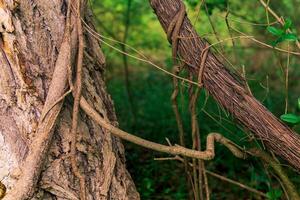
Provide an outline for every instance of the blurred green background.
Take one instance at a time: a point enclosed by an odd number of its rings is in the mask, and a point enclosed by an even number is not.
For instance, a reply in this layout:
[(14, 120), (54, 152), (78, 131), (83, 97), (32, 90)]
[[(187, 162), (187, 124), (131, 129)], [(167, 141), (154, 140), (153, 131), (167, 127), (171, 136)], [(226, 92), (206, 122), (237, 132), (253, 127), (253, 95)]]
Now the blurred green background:
[[(212, 43), (224, 41), (214, 46), (228, 59), (227, 66), (241, 73), (244, 66), (246, 78), (254, 96), (278, 117), (285, 113), (285, 101), (288, 97), (288, 113), (300, 114), (297, 108), (297, 100), (300, 96), (300, 82), (299, 57), (285, 53), (281, 53), (270, 48), (266, 48), (248, 39), (235, 39), (233, 43), (229, 38), (242, 35), (237, 30), (267, 44), (273, 44), (278, 37), (267, 30), (269, 24), (278, 29), (282, 28), (278, 23), (272, 24), (275, 20), (265, 9), (258, 0), (247, 1), (229, 0), (206, 0), (204, 5), (200, 6), (200, 0), (186, 0), (188, 15), (200, 35), (204, 37)], [(165, 137), (173, 143), (179, 143), (177, 127), (170, 99), (173, 89), (172, 78), (149, 64), (124, 55), (105, 44), (101, 44), (106, 57), (106, 80), (108, 91), (112, 97), (121, 129), (158, 143), (167, 144)], [(92, 7), (98, 32), (104, 36), (127, 44), (128, 46), (103, 38), (105, 42), (136, 57), (141, 57), (140, 52), (149, 60), (168, 71), (172, 71), (171, 48), (161, 27), (147, 0), (90, 0)], [(127, 167), (133, 178), (142, 199), (188, 199), (190, 189), (185, 179), (183, 165), (177, 161), (155, 161), (154, 158), (169, 156), (151, 151), (124, 141), (126, 151)], [(207, 169), (269, 194), (269, 199), (286, 199), (278, 181), (272, 172), (259, 160), (252, 158), (245, 161), (237, 159), (224, 147), (216, 145), (216, 156), (214, 160), (205, 162)], [(198, 117), (202, 143), (209, 132), (218, 132), (242, 146), (246, 147), (259, 145), (259, 142), (249, 142), (249, 132), (239, 125), (228, 113), (218, 106), (215, 102), (206, 92), (202, 91), (198, 103)], [(240, 188), (210, 176), (208, 176), (211, 193), (211, 199), (259, 199), (256, 195)], [(270, 0), (269, 5), (278, 15), (293, 23), (290, 27), (296, 36), (300, 28), (299, 12), (300, 0), (284, 0), (280, 1)], [(190, 115), (188, 111), (188, 84), (180, 82), (179, 108), (183, 121), (188, 147), (191, 147), (190, 124)], [(293, 40), (283, 40), (277, 47), (299, 52)], [(298, 173), (286, 168), (293, 182), (300, 189), (300, 177)], [(286, 87), (286, 71), (288, 65), (288, 91)], [(292, 127), (300, 133), (299, 125)], [(129, 47), (134, 47), (139, 53), (134, 51)], [(228, 13), (227, 23), (225, 17)], [(208, 100), (204, 103), (207, 96)]]

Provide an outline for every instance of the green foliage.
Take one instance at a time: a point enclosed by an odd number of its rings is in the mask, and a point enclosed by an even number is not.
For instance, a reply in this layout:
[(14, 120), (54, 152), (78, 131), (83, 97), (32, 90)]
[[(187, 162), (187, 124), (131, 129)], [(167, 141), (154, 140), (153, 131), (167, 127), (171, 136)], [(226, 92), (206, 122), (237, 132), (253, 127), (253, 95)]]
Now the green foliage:
[(290, 18), (287, 18), (285, 21), (283, 28), (285, 30), (290, 29), (288, 28), (292, 28), (292, 22)]
[(280, 199), (282, 195), (282, 191), (277, 189), (274, 189), (270, 190), (270, 191), (266, 193), (268, 200), (278, 200)]
[(282, 41), (296, 41), (297, 39), (297, 35), (292, 33), (286, 33), (288, 34), (284, 34), (282, 37)]
[(285, 114), (280, 116), (281, 120), (283, 120), (283, 121), (293, 125), (299, 124), (300, 122), (300, 117), (294, 114)]
[[(209, 0), (205, 1), (207, 8), (208, 14), (211, 15), (212, 15), (214, 9), (218, 8), (221, 11), (226, 11), (228, 3), (228, 0)], [(203, 9), (205, 9), (204, 7)]]
[(289, 18), (285, 20), (285, 23), (283, 27), (281, 28), (277, 28), (273, 26), (269, 26), (267, 27), (267, 31), (271, 33), (273, 35), (277, 37), (277, 39), (276, 40), (272, 42), (272, 46), (275, 46), (282, 42), (287, 41), (289, 41), (294, 42), (298, 40), (297, 35), (293, 33), (289, 33), (287, 30), (291, 28), (292, 24), (292, 22)]
[(187, 3), (192, 7), (196, 7), (200, 1), (196, 0), (187, 0)]
[(267, 29), (270, 33), (276, 36), (282, 36), (280, 35), (284, 34), (284, 30), (276, 28), (277, 27), (272, 26), (268, 26)]
[[(289, 114), (285, 114), (280, 116), (281, 120), (289, 124), (290, 125), (294, 126), (295, 125), (300, 124), (300, 116), (293, 113), (287, 113)], [(297, 103), (297, 108), (300, 109), (300, 98), (298, 98)]]

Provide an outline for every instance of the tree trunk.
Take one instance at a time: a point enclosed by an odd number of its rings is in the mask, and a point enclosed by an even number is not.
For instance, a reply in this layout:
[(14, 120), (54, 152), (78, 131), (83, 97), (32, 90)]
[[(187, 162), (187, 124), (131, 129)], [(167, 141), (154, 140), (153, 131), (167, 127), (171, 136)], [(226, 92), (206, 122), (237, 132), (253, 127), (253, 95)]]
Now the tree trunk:
[[(32, 166), (27, 166), (25, 161), (35, 147), (34, 141), (39, 137), (37, 130), (50, 85), (63, 38), (65, 27), (68, 1), (62, 0), (34, 0), (30, 1), (26, 0), (13, 1), (9, 0), (0, 0), (0, 107), (0, 178), (7, 188), (7, 194), (4, 199), (12, 200), (29, 199), (79, 199), (79, 181), (73, 174), (69, 155), (71, 138), (70, 134), (72, 113), (73, 98), (67, 96), (53, 128), (53, 137), (50, 137), (49, 148), (45, 147), (47, 151), (47, 155), (41, 169), (42, 173), (37, 175), (37, 184), (20, 185), (24, 188), (34, 187), (23, 193), (17, 191), (22, 187), (16, 186), (23, 172)], [(119, 139), (113, 136), (107, 131), (103, 129), (86, 116), (83, 112), (80, 112), (78, 124), (77, 151), (76, 158), (81, 174), (85, 176), (87, 199), (139, 199), (139, 195), (130, 176), (125, 167), (124, 149)], [(112, 123), (118, 125), (110, 96), (107, 94), (103, 76), (105, 61), (98, 42), (88, 35), (84, 34), (86, 48), (84, 55), (83, 84), (83, 95), (96, 110)], [(82, 15), (87, 23), (92, 27), (91, 14), (84, 4)], [(77, 40), (71, 39), (73, 55), (77, 50)], [(72, 56), (73, 62), (77, 56)]]
[[(242, 77), (239, 81), (237, 75), (233, 75), (217, 57), (210, 51), (208, 54), (205, 64), (203, 76), (203, 83), (205, 88), (215, 100), (232, 114), (235, 118), (256, 135), (256, 138), (260, 140), (267, 145), (269, 149), (290, 163), (295, 168), (300, 170), (300, 136), (280, 121), (270, 112), (245, 89), (242, 83)], [(179, 32), (178, 54), (192, 72), (197, 78), (201, 60), (201, 53), (208, 43), (199, 37), (192, 25), (189, 19), (185, 16)], [(169, 26), (179, 10), (181, 4), (181, 0), (150, 0), (150, 3), (156, 14), (165, 32), (167, 32)]]

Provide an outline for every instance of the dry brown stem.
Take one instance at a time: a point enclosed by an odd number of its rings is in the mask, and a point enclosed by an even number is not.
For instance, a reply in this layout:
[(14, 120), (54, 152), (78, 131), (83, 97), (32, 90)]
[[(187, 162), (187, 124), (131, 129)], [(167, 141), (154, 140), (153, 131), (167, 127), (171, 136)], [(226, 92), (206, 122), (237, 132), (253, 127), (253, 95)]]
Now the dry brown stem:
[[(186, 13), (185, 14), (185, 9), (184, 4), (181, 4), (181, 6), (180, 11), (176, 14), (169, 27), (168, 28), (167, 36), (169, 41), (172, 43), (172, 50), (173, 70), (173, 74), (177, 75), (178, 77), (180, 72), (184, 67), (184, 63), (179, 64), (177, 58), (178, 40), (179, 42), (178, 33), (184, 17)], [(184, 131), (183, 124), (178, 107), (178, 103), (177, 99), (179, 91), (179, 82), (177, 77), (173, 77), (173, 88), (174, 86), (173, 92), (171, 96), (172, 108), (175, 115), (175, 117), (178, 129), (179, 138), (180, 146), (185, 147)], [(187, 158), (184, 157), (185, 162), (184, 167), (187, 180), (189, 179), (188, 174)]]
[[(178, 103), (177, 99), (179, 91), (179, 86), (178, 79), (175, 77), (173, 77), (173, 88), (174, 86), (173, 92), (171, 96), (171, 99), (173, 111), (175, 115), (176, 120), (179, 134), (179, 138), (180, 144), (181, 146), (185, 146), (184, 135), (184, 130), (182, 120), (180, 116), (179, 110), (178, 107)], [(173, 73), (178, 76), (181, 69), (180, 70), (180, 66), (174, 66), (173, 69)]]
[[(230, 183), (248, 191), (254, 193), (263, 197), (267, 197), (265, 196), (267, 195), (262, 192), (248, 186), (239, 182), (226, 177), (210, 171), (209, 170), (205, 170), (206, 174), (210, 174), (209, 175), (219, 179), (226, 182)], [(181, 162), (185, 162), (184, 161), (180, 156), (173, 156), (175, 157), (159, 158), (155, 158), (155, 160), (160, 161), (169, 161), (176, 160)], [(188, 164), (190, 165), (188, 166), (193, 167), (193, 164), (191, 163)]]
[(140, 146), (160, 152), (168, 153), (174, 155), (180, 155), (193, 158), (205, 160), (210, 160), (214, 158), (215, 154), (215, 149), (214, 142), (218, 142), (222, 144), (228, 148), (236, 157), (244, 159), (246, 155), (245, 154), (242, 149), (232, 142), (221, 135), (217, 133), (210, 133), (207, 137), (206, 151), (199, 151), (188, 149), (184, 147), (178, 145), (170, 146), (163, 145), (149, 141), (143, 139), (128, 133), (119, 129), (108, 122), (97, 113), (88, 103), (83, 97), (81, 97), (80, 104), (81, 107), (86, 114), (102, 127), (106, 129), (114, 135), (123, 139), (131, 142)]
[(77, 4), (76, 6), (77, 10), (76, 15), (76, 22), (78, 34), (78, 51), (77, 60), (76, 77), (76, 81), (74, 91), (75, 95), (74, 97), (74, 101), (72, 118), (71, 139), (72, 137), (71, 144), (71, 149), (70, 156), (72, 168), (74, 175), (79, 179), (80, 187), (80, 198), (81, 200), (85, 200), (86, 198), (85, 185), (85, 181), (84, 176), (82, 176), (79, 169), (77, 165), (76, 156), (76, 152), (77, 132), (77, 128), (79, 109), (79, 104), (81, 96), (82, 84), (82, 75), (83, 55), (84, 47), (83, 36), (81, 20), (81, 0), (77, 0)]
[(263, 197), (267, 197), (266, 194), (265, 194), (262, 192), (250, 187), (239, 182), (228, 178), (213, 172), (206, 170), (206, 173), (210, 175), (211, 176), (212, 176), (221, 180), (232, 184), (244, 189), (261, 196)]

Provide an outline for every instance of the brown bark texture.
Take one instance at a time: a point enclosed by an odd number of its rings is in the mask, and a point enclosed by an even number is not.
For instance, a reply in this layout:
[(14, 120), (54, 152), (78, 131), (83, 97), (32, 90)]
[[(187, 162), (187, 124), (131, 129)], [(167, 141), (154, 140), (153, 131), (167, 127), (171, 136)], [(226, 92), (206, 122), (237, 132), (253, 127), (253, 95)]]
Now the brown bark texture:
[[(7, 188), (7, 195), (3, 198), (9, 200), (32, 199), (79, 199), (79, 182), (71, 170), (70, 154), (70, 137), (73, 97), (67, 96), (56, 120), (49, 142), (45, 143), (47, 154), (39, 174), (39, 168), (33, 185), (24, 183), (15, 187), (22, 176), (22, 172), (26, 170), (37, 170), (31, 166), (27, 166), (25, 161), (35, 147), (35, 143), (41, 136), (37, 134), (37, 130), (42, 111), (47, 97), (54, 70), (62, 42), (65, 28), (68, 1), (62, 0), (21, 0), (17, 1), (9, 0), (0, 0), (0, 147), (0, 178)], [(96, 124), (82, 112), (80, 112), (78, 124), (77, 149), (76, 159), (81, 173), (85, 177), (87, 199), (139, 199), (139, 195), (127, 170), (125, 164), (124, 149), (119, 139), (113, 136), (107, 131)], [(83, 78), (83, 94), (89, 103), (110, 122), (118, 126), (111, 98), (107, 93), (103, 75), (105, 67), (105, 60), (98, 42), (87, 34), (84, 33), (85, 45), (84, 61)], [(82, 15), (88, 24), (93, 27), (91, 12), (84, 5)], [(76, 37), (71, 37), (72, 62), (75, 62), (77, 48)], [(18, 193), (18, 189), (34, 186), (23, 195)], [(76, 28), (72, 28), (72, 32), (76, 32)]]
[[(240, 77), (230, 72), (211, 50), (207, 55), (203, 76), (203, 83), (205, 88), (215, 100), (233, 115), (238, 121), (255, 134), (256, 138), (265, 143), (269, 150), (273, 152), (285, 160), (296, 169), (300, 170), (300, 136), (284, 124), (269, 111), (245, 89), (245, 85)], [(188, 65), (188, 69), (194, 73), (197, 78), (199, 68), (201, 61), (201, 53), (208, 43), (198, 35), (187, 16), (186, 16), (180, 29), (179, 34), (178, 54), (183, 61)], [(149, 1), (165, 32), (167, 32), (169, 26), (173, 19), (179, 11), (181, 0), (149, 0)]]

